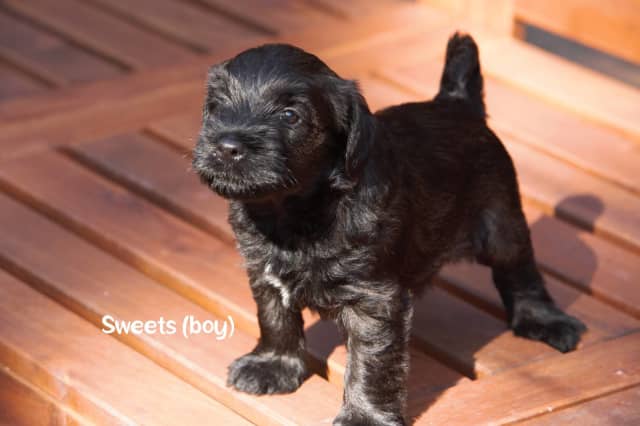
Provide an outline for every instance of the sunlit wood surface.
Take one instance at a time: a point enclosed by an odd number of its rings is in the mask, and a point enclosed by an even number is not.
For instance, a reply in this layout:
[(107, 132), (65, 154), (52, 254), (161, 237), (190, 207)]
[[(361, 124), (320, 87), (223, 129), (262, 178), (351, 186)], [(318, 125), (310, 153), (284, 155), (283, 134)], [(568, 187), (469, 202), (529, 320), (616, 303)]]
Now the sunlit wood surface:
[[(542, 344), (514, 337), (506, 328), (503, 310), (486, 268), (462, 264), (443, 269), (432, 290), (416, 302), (408, 412), (417, 425), (534, 424), (631, 425), (640, 423), (640, 93), (637, 89), (568, 62), (511, 37), (484, 31), (427, 5), (401, 1), (277, 0), (144, 0), (4, 0), (0, 8), (0, 424), (294, 425), (329, 424), (340, 407), (346, 352), (335, 327), (306, 312), (309, 359), (316, 373), (292, 395), (255, 398), (226, 388), (226, 365), (252, 348), (258, 336), (255, 308), (226, 217), (226, 203), (202, 186), (189, 170), (188, 153), (197, 135), (206, 68), (250, 46), (272, 41), (288, 41), (314, 52), (345, 77), (357, 78), (372, 109), (431, 97), (437, 89), (447, 37), (457, 28), (471, 32), (480, 46), (490, 124), (501, 137), (515, 161), (538, 260), (557, 303), (590, 327), (578, 351), (563, 355)], [(234, 336), (220, 342), (213, 337), (151, 334), (107, 335), (101, 332), (103, 315), (125, 320), (195, 317), (201, 320), (234, 318)]]

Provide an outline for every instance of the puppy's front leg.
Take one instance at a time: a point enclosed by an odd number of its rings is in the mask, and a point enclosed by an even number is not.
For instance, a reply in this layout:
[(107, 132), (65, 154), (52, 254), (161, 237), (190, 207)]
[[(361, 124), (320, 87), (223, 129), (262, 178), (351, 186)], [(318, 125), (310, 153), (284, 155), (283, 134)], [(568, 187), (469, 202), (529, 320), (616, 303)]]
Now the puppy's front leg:
[(404, 411), (406, 400), (406, 382), (409, 366), (408, 344), (412, 312), (411, 298), (408, 291), (395, 287), (383, 294), (374, 290), (365, 294), (356, 304), (344, 307), (338, 319), (347, 336), (348, 362), (345, 379), (344, 403), (340, 413), (334, 421), (334, 425), (404, 425)]
[(258, 318), (260, 330), (260, 339), (253, 351), (237, 359), (229, 366), (228, 379), (228, 385), (245, 392), (255, 394), (264, 394), (287, 393), (295, 391), (302, 383), (309, 374), (304, 360), (305, 343), (303, 329), (303, 321), (300, 309), (293, 307), (284, 288), (280, 287), (269, 281), (269, 276), (262, 276), (251, 280), (251, 288), (258, 307)]

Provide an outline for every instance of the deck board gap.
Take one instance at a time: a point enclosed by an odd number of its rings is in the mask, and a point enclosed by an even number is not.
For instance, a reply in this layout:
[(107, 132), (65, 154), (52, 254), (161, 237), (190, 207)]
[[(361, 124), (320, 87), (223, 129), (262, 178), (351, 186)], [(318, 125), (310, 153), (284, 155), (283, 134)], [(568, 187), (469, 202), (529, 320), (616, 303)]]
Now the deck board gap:
[(27, 67), (13, 60), (8, 55), (4, 55), (2, 49), (0, 49), (0, 64), (20, 74), (22, 77), (27, 79), (32, 82), (36, 85), (45, 89), (52, 89), (57, 86), (49, 79), (42, 76), (42, 74), (33, 72)]
[[(186, 158), (191, 158), (191, 151), (185, 147), (185, 145), (177, 142), (171, 138), (158, 131), (152, 126), (148, 126), (141, 130), (140, 133), (167, 147)], [(195, 146), (196, 141), (192, 140), (192, 145)]]
[(606, 174), (586, 165), (554, 152), (550, 149), (546, 149), (539, 144), (530, 142), (523, 134), (511, 130), (506, 126), (498, 122), (494, 122), (490, 125), (497, 130), (501, 134), (508, 135), (510, 139), (517, 143), (525, 146), (542, 154), (555, 159), (571, 167), (582, 171), (598, 179), (602, 180), (636, 196), (640, 196), (640, 190), (630, 186), (612, 176)]
[(277, 36), (278, 32), (276, 29), (270, 28), (251, 18), (243, 15), (234, 13), (225, 9), (220, 4), (220, 6), (201, 0), (185, 0), (190, 4), (206, 12), (215, 14), (228, 19), (234, 23), (238, 24), (256, 32), (264, 36), (271, 37)]
[(83, 43), (50, 25), (37, 19), (37, 18), (14, 9), (5, 3), (0, 3), (0, 10), (4, 13), (36, 29), (52, 35), (59, 38), (70, 45), (88, 54), (106, 62), (118, 68), (124, 72), (132, 72), (134, 67), (114, 56), (97, 48), (90, 43)]
[(189, 209), (183, 207), (176, 202), (172, 201), (170, 197), (163, 197), (156, 192), (148, 190), (133, 180), (118, 174), (96, 161), (78, 151), (64, 146), (60, 146), (56, 150), (66, 157), (115, 184), (153, 204), (179, 219), (221, 241), (229, 242), (230, 240), (223, 230), (218, 229), (196, 215)]
[(586, 231), (599, 237), (631, 253), (636, 255), (640, 254), (640, 248), (629, 242), (603, 229), (598, 229), (591, 223), (581, 220), (577, 217), (572, 217), (571, 215), (558, 210), (555, 206), (551, 206), (546, 203), (541, 201), (535, 197), (523, 192), (521, 196), (522, 201), (531, 205), (539, 209), (545, 213), (579, 229)]
[(345, 12), (338, 9), (334, 7), (330, 4), (320, 1), (316, 0), (303, 0), (304, 3), (309, 6), (318, 11), (328, 15), (329, 16), (340, 20), (349, 21), (349, 16)]
[(199, 45), (193, 43), (188, 40), (140, 19), (133, 15), (122, 12), (116, 8), (110, 7), (104, 3), (92, 0), (84, 0), (92, 7), (105, 13), (106, 14), (133, 25), (138, 28), (164, 40), (170, 43), (182, 46), (198, 54), (205, 54), (209, 52), (209, 50)]

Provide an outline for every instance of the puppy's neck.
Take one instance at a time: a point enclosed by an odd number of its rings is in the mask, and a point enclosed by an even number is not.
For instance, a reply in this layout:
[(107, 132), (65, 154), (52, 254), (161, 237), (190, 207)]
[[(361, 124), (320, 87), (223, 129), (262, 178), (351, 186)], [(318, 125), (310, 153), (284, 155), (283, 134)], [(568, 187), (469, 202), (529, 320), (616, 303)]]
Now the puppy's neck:
[(242, 202), (243, 209), (248, 217), (265, 236), (272, 240), (289, 239), (297, 237), (310, 238), (326, 233), (334, 219), (331, 212), (335, 210), (335, 206), (340, 196), (339, 192), (332, 188), (329, 182), (323, 182), (313, 186), (310, 190), (293, 194), (279, 194), (272, 197), (259, 200)]

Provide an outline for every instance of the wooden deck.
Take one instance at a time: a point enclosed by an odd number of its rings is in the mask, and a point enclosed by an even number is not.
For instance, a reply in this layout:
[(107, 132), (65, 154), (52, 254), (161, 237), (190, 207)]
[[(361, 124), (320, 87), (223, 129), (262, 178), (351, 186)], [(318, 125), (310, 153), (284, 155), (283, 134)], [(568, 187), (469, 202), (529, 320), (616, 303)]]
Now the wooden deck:
[[(590, 327), (579, 350), (563, 356), (544, 345), (514, 337), (506, 328), (503, 311), (486, 269), (463, 264), (443, 269), (433, 289), (416, 303), (408, 411), (417, 425), (466, 425), (520, 422), (529, 425), (631, 425), (640, 423), (640, 91), (509, 37), (487, 32), (424, 5), (400, 1), (280, 0), (272, 3), (255, 0), (86, 0), (3, 0), (0, 11), (0, 425), (62, 424), (289, 425), (330, 424), (340, 405), (346, 353), (334, 326), (306, 313), (309, 359), (317, 372), (293, 395), (257, 398), (232, 391), (225, 386), (227, 364), (252, 348), (258, 335), (255, 307), (226, 218), (226, 203), (199, 184), (186, 158), (197, 133), (206, 67), (250, 46), (269, 41), (288, 41), (318, 54), (341, 74), (359, 79), (372, 108), (433, 96), (437, 86), (447, 38), (454, 29), (470, 30), (480, 44), (490, 122), (514, 157), (539, 263), (559, 304)], [(214, 336), (173, 334), (107, 335), (101, 331), (104, 314), (122, 320), (181, 320), (187, 314), (202, 320), (234, 319), (233, 337), (218, 341)]]

